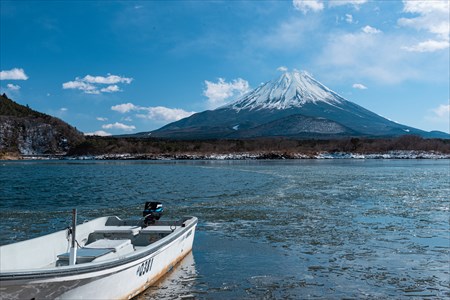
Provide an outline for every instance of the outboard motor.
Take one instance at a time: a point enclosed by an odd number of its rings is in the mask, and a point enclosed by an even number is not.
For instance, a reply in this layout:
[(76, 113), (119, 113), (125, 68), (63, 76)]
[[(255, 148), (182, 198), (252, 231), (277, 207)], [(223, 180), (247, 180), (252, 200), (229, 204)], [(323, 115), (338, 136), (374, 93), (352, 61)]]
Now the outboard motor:
[(159, 220), (162, 215), (164, 210), (161, 202), (147, 202), (146, 201), (145, 206), (143, 213), (144, 221), (144, 227), (149, 226), (147, 225), (155, 224), (156, 220)]

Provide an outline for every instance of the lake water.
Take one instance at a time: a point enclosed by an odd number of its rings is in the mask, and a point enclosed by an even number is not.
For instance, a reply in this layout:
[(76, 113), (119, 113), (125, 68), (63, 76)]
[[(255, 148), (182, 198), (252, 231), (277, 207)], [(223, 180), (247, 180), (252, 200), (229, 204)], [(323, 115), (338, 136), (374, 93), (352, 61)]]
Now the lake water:
[(449, 234), (450, 160), (293, 160), (285, 161), (38, 161), (0, 162), (0, 235), (1, 245), (26, 239), (68, 227), (71, 208), (78, 207), (79, 221), (106, 215), (117, 215), (121, 217), (140, 217), (144, 202), (150, 200), (162, 201), (167, 209), (164, 218), (175, 218), (182, 215), (196, 215), (199, 221), (193, 252), (155, 287), (148, 289), (139, 299), (175, 299), (184, 298), (207, 299), (327, 299), (357, 298), (438, 299), (450, 297), (450, 241)]

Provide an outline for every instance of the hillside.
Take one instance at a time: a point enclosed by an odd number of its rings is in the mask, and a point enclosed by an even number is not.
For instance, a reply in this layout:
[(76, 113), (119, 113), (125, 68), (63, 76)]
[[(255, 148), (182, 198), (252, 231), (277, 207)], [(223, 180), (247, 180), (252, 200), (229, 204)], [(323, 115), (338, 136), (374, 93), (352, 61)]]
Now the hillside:
[(27, 106), (20, 105), (7, 97), (6, 94), (0, 95), (0, 158), (5, 156), (16, 157), (24, 155), (53, 155), (64, 154), (74, 145), (84, 140), (83, 134), (73, 127), (59, 119), (33, 110)]

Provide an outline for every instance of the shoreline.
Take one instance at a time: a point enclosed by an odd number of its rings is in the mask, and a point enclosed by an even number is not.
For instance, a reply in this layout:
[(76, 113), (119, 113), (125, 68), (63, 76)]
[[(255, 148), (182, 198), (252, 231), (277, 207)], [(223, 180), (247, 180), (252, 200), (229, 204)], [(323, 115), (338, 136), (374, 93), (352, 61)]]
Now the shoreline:
[(384, 153), (366, 153), (340, 152), (324, 152), (308, 154), (302, 153), (270, 152), (263, 152), (255, 153), (249, 152), (227, 153), (211, 153), (205, 154), (191, 153), (169, 154), (132, 154), (128, 153), (116, 154), (86, 155), (75, 156), (55, 155), (5, 155), (0, 157), (0, 161), (23, 160), (286, 160), (284, 159), (292, 160), (315, 159), (319, 160), (324, 159), (450, 159), (450, 154), (431, 151), (399, 150), (395, 150)]

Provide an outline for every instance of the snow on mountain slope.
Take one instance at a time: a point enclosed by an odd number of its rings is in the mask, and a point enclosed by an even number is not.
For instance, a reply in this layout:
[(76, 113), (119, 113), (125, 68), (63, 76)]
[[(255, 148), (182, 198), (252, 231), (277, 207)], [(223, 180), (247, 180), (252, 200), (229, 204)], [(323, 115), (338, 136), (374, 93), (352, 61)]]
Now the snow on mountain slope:
[(268, 82), (243, 96), (235, 102), (224, 107), (232, 108), (236, 110), (247, 109), (285, 109), (295, 107), (301, 107), (307, 103), (312, 103), (323, 102), (332, 105), (341, 104), (344, 99), (334, 92), (313, 78), (310, 74), (305, 71), (295, 71), (283, 73), (277, 80)]

